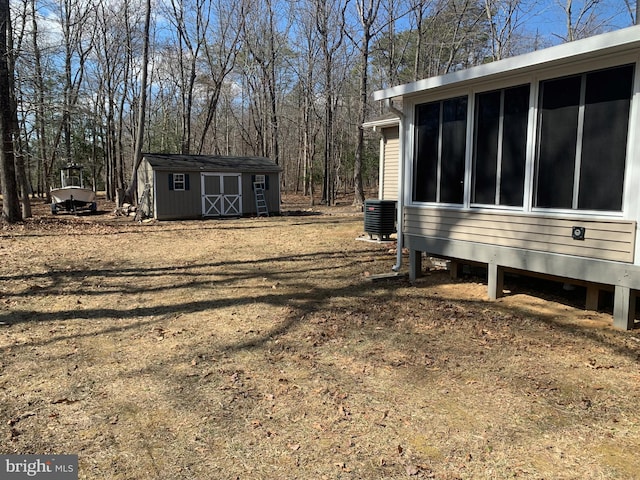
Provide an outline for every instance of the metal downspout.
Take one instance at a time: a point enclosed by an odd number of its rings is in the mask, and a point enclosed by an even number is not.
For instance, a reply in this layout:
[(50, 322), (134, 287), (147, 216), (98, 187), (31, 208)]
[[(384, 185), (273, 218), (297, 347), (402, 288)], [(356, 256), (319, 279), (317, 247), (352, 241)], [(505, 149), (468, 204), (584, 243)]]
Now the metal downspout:
[(404, 122), (404, 115), (402, 111), (393, 106), (391, 99), (387, 98), (385, 104), (388, 110), (399, 118), (399, 159), (398, 190), (397, 217), (396, 221), (397, 225), (397, 254), (396, 263), (392, 268), (393, 271), (398, 272), (402, 265), (403, 237), (403, 218), (404, 196), (404, 139), (404, 134), (403, 130)]

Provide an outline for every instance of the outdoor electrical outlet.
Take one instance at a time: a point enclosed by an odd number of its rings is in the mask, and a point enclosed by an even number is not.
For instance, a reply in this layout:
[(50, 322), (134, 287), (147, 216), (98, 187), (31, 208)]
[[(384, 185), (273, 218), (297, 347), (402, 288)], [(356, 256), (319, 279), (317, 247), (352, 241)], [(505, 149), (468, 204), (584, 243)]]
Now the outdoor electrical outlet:
[(585, 227), (575, 226), (573, 227), (572, 228), (572, 238), (575, 240), (585, 240), (585, 234), (586, 230)]

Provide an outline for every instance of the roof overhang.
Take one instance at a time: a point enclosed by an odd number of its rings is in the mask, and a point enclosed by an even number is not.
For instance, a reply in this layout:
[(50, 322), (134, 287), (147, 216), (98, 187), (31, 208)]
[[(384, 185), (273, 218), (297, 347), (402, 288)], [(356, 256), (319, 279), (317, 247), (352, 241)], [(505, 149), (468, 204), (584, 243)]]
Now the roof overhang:
[(482, 65), (436, 77), (433, 77), (373, 92), (373, 99), (378, 101), (398, 97), (410, 96), (464, 82), (525, 73), (538, 69), (557, 66), (576, 61), (581, 61), (631, 51), (637, 48), (640, 53), (640, 26), (633, 26), (624, 29), (575, 41)]
[(399, 125), (399, 118), (395, 116), (392, 117), (375, 119), (364, 123), (362, 125), (363, 128), (371, 128), (377, 130), (383, 128), (393, 127)]

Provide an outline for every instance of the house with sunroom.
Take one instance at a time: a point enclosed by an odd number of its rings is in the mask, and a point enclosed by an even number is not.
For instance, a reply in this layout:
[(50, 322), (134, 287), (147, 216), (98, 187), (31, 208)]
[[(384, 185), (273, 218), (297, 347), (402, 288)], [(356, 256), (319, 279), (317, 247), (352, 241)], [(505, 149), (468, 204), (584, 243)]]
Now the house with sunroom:
[[(502, 294), (504, 273), (511, 271), (545, 276), (587, 285), (586, 308), (597, 309), (600, 290), (614, 290), (614, 326), (627, 330), (635, 326), (636, 295), (640, 288), (640, 253), (636, 247), (640, 205), (640, 27), (636, 26), (460, 71), (374, 92), (374, 99), (385, 102), (399, 120), (398, 223), (399, 239), (409, 251), (409, 270), (412, 280), (421, 274), (423, 254), (450, 259), (454, 265), (466, 262), (486, 264), (488, 272), (488, 297), (494, 299)], [(402, 109), (395, 109), (392, 100), (401, 99)]]

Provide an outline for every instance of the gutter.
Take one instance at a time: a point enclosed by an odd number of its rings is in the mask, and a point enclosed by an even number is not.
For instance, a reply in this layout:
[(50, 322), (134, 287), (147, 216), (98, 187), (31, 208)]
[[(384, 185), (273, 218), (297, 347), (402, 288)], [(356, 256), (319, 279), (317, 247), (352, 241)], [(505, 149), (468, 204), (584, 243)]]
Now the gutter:
[(398, 197), (396, 213), (397, 217), (396, 221), (397, 227), (397, 250), (396, 263), (392, 268), (393, 272), (398, 272), (402, 265), (403, 237), (403, 218), (404, 196), (404, 140), (404, 133), (403, 129), (404, 123), (404, 113), (393, 106), (390, 98), (385, 98), (385, 105), (389, 111), (399, 118), (399, 150), (398, 191)]

